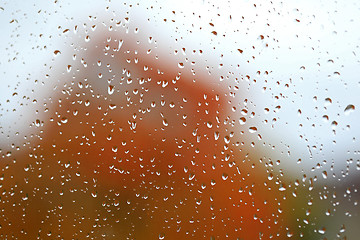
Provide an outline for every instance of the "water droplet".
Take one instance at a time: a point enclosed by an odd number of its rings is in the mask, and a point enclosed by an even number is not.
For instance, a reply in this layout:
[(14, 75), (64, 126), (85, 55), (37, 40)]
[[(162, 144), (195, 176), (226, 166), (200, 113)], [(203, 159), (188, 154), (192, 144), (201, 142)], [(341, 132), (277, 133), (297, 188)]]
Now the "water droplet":
[(326, 98), (325, 101), (325, 106), (327, 106), (331, 104), (332, 104), (332, 99), (330, 98)]
[(189, 180), (193, 180), (195, 176), (195, 174), (194, 173), (190, 173), (189, 176)]
[(38, 119), (35, 120), (35, 125), (36, 127), (40, 127), (41, 123), (42, 122)]
[(279, 191), (285, 191), (287, 189), (282, 185), (284, 184), (280, 184)]
[(325, 234), (326, 230), (326, 228), (322, 227), (324, 228), (322, 228), (317, 231), (321, 234)]
[(327, 115), (323, 115), (323, 119), (325, 122), (329, 121), (329, 116)]
[(114, 93), (115, 87), (113, 85), (109, 85), (108, 88), (108, 94), (110, 95)]
[(123, 40), (119, 40), (121, 41), (118, 41), (118, 46), (117, 50), (118, 52), (121, 48), (123, 44)]
[(344, 111), (346, 115), (348, 115), (355, 110), (355, 106), (351, 104), (347, 105), (347, 106)]
[(214, 136), (215, 140), (218, 140), (219, 138), (219, 132), (217, 130), (215, 133), (214, 131)]
[(257, 128), (255, 127), (250, 127), (249, 130), (250, 133), (255, 133), (257, 130)]
[(118, 150), (118, 148), (119, 147), (116, 146), (112, 147), (112, 151), (115, 152), (119, 151)]
[(164, 126), (168, 126), (169, 125), (166, 119), (163, 119), (163, 124)]
[(64, 124), (68, 122), (68, 119), (65, 117), (64, 116), (61, 120), (61, 124), (62, 122)]
[(241, 117), (239, 120), (240, 124), (243, 125), (246, 123), (246, 118), (245, 117)]
[(222, 175), (222, 179), (225, 180), (229, 179), (228, 178), (228, 174), (224, 173)]
[(54, 56), (58, 56), (57, 55), (61, 54), (61, 51), (57, 50), (54, 51)]

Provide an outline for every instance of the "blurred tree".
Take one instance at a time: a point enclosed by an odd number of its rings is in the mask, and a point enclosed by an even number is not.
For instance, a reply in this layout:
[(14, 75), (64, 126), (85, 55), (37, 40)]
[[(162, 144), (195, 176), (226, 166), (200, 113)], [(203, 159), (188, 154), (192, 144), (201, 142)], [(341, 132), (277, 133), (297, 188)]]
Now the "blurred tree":
[(26, 233), (29, 238), (42, 238), (46, 235), (80, 239), (87, 237), (101, 237), (123, 239), (152, 239), (165, 237), (169, 239), (225, 239), (268, 239), (277, 235), (283, 236), (288, 224), (280, 213), (285, 206), (277, 185), (268, 179), (269, 174), (261, 161), (261, 153), (243, 147), (238, 141), (245, 141), (237, 132), (242, 132), (231, 121), (230, 96), (203, 72), (196, 72), (187, 61), (179, 62), (156, 49), (150, 49), (147, 43), (139, 44), (135, 36), (101, 32), (73, 56), (77, 64), (67, 64), (67, 72), (59, 75), (59, 88), (44, 103), (48, 111), (42, 120), (38, 120), (38, 139), (31, 139), (31, 149), (18, 152), (13, 157), (16, 161), (6, 173), (4, 182), (9, 190), (20, 194), (3, 194), (2, 201), (3, 216), (0, 225), (8, 230), (4, 236), (21, 236)]

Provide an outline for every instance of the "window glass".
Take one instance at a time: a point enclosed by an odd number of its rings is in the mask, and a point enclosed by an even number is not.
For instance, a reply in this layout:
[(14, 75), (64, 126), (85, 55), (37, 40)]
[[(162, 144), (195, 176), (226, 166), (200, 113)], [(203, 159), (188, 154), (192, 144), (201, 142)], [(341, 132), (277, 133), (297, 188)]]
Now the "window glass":
[(1, 36), (0, 43), (0, 239), (288, 239), (356, 239), (359, 234), (359, 137), (360, 74), (359, 45), (359, 4), (355, 1), (335, 2), (291, 1), (179, 1), (52, 1), (1, 1), (0, 6)]

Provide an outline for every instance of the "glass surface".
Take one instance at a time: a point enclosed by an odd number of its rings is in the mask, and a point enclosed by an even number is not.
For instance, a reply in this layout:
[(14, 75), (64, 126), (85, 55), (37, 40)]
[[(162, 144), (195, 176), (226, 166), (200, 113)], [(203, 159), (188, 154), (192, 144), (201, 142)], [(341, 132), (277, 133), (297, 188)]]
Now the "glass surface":
[(359, 234), (360, 124), (359, 106), (360, 74), (360, 18), (359, 3), (354, 0), (341, 2), (303, 1), (272, 1), (268, 2), (238, 1), (67, 1), (0, 1), (1, 39), (0, 44), (0, 239), (347, 239), (357, 239)]

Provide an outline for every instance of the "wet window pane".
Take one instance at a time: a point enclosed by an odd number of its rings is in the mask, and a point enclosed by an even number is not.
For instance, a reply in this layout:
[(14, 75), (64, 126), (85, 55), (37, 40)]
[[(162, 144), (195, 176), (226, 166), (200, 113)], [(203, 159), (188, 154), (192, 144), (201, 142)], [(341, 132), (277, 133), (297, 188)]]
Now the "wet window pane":
[(357, 239), (359, 232), (359, 122), (360, 55), (359, 46), (359, 4), (355, 1), (338, 2), (286, 1), (255, 2), (247, 1), (182, 1), (178, 2), (156, 1), (4, 1), (0, 3), (1, 38), (0, 43), (0, 239)]

